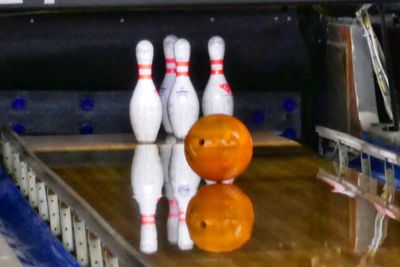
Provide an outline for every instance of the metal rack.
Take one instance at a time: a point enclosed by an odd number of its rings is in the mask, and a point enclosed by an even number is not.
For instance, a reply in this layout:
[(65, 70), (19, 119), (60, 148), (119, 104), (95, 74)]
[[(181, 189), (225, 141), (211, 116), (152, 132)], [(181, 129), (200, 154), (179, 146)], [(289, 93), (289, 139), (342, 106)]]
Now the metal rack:
[(349, 153), (353, 152), (360, 155), (362, 172), (364, 175), (371, 176), (371, 157), (373, 157), (383, 161), (384, 163), (385, 176), (386, 184), (394, 188), (396, 183), (395, 180), (394, 165), (400, 166), (400, 156), (396, 153), (371, 144), (347, 134), (321, 126), (317, 126), (316, 131), (319, 136), (319, 151), (320, 155), (324, 155), (324, 149), (323, 140), (325, 139), (333, 142), (336, 146), (338, 153), (340, 166), (348, 166), (349, 160)]
[(5, 170), (9, 173), (20, 190), (22, 195), (28, 199), (30, 204), (49, 225), (52, 233), (60, 239), (65, 249), (74, 255), (81, 266), (116, 267), (123, 262), (127, 266), (142, 266), (141, 256), (115, 232), (103, 218), (59, 177), (37, 158), (35, 154), (26, 147), (20, 138), (7, 127), (3, 127), (1, 133), (2, 153)]

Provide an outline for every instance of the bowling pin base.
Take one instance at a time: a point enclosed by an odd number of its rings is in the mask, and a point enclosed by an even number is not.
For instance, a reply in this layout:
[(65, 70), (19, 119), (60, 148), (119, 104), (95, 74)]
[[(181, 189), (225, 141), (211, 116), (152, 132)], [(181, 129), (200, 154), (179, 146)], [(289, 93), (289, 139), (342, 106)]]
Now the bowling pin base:
[(152, 140), (138, 140), (137, 138), (137, 143), (142, 144), (154, 144), (154, 143), (156, 139)]
[(216, 184), (216, 182), (212, 180), (209, 180), (205, 179), (206, 184), (209, 185)]
[(224, 184), (233, 184), (234, 180), (234, 178), (230, 179), (224, 180), (221, 182)]
[[(147, 254), (155, 253), (158, 249), (158, 242), (155, 222), (142, 222), (141, 231), (140, 242), (140, 251)], [(143, 221), (144, 216), (143, 218), (142, 216), (142, 221)]]
[(179, 136), (175, 135), (175, 138), (179, 141), (184, 141), (186, 137), (186, 135), (184, 136)]
[[(234, 178), (230, 179), (227, 179), (222, 181), (221, 183), (224, 184), (233, 184), (234, 180)], [(209, 180), (205, 179), (206, 184), (209, 185), (215, 184), (218, 182), (211, 180)]]
[(172, 199), (169, 200), (169, 216), (167, 222), (167, 235), (168, 241), (172, 244), (177, 244), (178, 238), (178, 226), (179, 220), (178, 222), (179, 210), (176, 200), (172, 198)]
[(154, 242), (148, 243), (144, 242), (140, 244), (140, 251), (146, 254), (150, 254), (154, 253), (158, 250), (157, 245), (158, 244), (152, 243)]
[(187, 225), (185, 221), (181, 221), (179, 222), (178, 231), (178, 245), (179, 249), (184, 250), (189, 250), (193, 249), (194, 244), (190, 236)]

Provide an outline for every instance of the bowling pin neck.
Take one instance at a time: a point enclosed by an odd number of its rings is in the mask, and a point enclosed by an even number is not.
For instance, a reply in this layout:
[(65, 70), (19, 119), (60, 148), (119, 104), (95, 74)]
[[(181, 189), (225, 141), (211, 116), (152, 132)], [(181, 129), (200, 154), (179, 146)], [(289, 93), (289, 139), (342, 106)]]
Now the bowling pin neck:
[(172, 58), (166, 58), (166, 74), (175, 74), (176, 72), (175, 60)]
[(176, 76), (179, 77), (185, 77), (189, 76), (189, 62), (187, 61), (176, 61)]
[(152, 79), (152, 65), (150, 64), (139, 64), (138, 67), (138, 74), (139, 72), (138, 79), (141, 80), (148, 79)]
[(178, 217), (180, 222), (186, 222), (186, 211), (184, 210), (179, 210), (179, 217)]
[(211, 75), (222, 75), (224, 74), (223, 67), (223, 60), (210, 60), (211, 68)]
[(172, 198), (173, 199), (169, 199), (169, 217), (171, 218), (176, 217), (176, 219), (179, 215), (179, 211), (178, 204), (176, 200)]

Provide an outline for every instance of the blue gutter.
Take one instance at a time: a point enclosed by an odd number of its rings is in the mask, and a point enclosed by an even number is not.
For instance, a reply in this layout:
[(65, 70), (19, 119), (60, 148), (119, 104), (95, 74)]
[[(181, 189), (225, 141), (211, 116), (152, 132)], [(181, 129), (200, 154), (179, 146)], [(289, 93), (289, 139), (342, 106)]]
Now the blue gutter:
[(76, 267), (81, 266), (69, 252), (65, 250), (62, 244), (51, 232), (49, 227), (30, 205), (28, 201), (22, 196), (19, 190), (2, 168), (0, 166), (0, 232), (8, 244), (13, 250), (22, 265), (26, 266), (55, 267)]

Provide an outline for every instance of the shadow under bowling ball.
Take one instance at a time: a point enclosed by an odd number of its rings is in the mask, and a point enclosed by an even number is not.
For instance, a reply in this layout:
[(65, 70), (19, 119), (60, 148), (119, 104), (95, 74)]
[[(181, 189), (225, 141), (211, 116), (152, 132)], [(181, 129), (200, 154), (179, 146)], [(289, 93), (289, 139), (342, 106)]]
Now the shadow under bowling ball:
[(191, 238), (199, 248), (210, 252), (228, 252), (239, 248), (245, 244), (250, 238), (254, 221), (254, 213), (252, 203), (248, 196), (235, 185), (219, 184), (202, 186), (191, 200), (188, 207), (186, 220)]
[(217, 182), (238, 177), (247, 167), (252, 157), (253, 151), (253, 141), (250, 133), (244, 124), (239, 120), (233, 116), (218, 114), (206, 116), (197, 121), (190, 130), (185, 140), (185, 156), (191, 168), (201, 177), (208, 180), (213, 180)]

